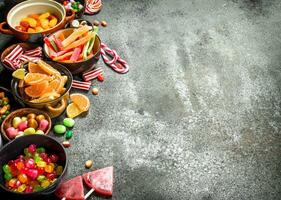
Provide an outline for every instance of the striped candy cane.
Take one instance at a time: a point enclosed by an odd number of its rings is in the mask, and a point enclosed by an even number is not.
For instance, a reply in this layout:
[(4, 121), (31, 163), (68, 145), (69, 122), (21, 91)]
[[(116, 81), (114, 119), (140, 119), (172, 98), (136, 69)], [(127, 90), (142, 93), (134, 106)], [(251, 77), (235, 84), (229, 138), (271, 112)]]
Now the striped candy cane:
[[(129, 67), (126, 61), (120, 58), (116, 52), (116, 51), (109, 48), (106, 44), (102, 43), (101, 44), (101, 54), (105, 63), (109, 66), (115, 71), (118, 73), (124, 74), (128, 72), (129, 71)], [(111, 59), (107, 56), (109, 55), (112, 59)]]

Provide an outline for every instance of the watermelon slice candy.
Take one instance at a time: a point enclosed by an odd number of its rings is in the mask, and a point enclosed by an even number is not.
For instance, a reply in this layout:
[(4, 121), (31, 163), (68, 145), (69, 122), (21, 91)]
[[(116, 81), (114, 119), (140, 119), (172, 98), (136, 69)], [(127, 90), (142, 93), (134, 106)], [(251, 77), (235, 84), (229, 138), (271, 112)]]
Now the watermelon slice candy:
[(65, 182), (61, 183), (59, 187), (56, 191), (55, 194), (58, 198), (62, 199), (71, 200), (84, 200), (84, 194), (83, 181), (81, 176), (77, 176)]
[(87, 185), (87, 186), (91, 188), (98, 194), (106, 196), (112, 196), (113, 190), (113, 167), (111, 166), (112, 167), (108, 167), (90, 172), (82, 175), (84, 181)]

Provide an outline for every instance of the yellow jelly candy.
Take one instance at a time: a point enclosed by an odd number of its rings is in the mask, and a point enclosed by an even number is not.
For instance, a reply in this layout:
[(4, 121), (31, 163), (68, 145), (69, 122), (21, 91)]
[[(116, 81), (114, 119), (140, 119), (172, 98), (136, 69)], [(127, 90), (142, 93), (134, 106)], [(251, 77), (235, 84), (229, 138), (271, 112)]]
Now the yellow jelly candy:
[(57, 25), (58, 20), (56, 19), (58, 18), (54, 18), (50, 20), (49, 23), (49, 27), (51, 27), (51, 28)]
[(38, 25), (35, 29), (36, 32), (41, 32), (45, 30), (41, 27), (39, 26)]
[(44, 13), (39, 16), (39, 20), (48, 18), (50, 15), (50, 14), (51, 13), (48, 12)]
[(42, 28), (45, 29), (49, 29), (49, 20), (44, 18), (45, 19), (40, 19), (40, 23)]
[(21, 184), (23, 185), (20, 185), (17, 189), (18, 192), (22, 192), (26, 189), (26, 185), (25, 184)]
[(44, 172), (51, 173), (54, 171), (54, 167), (50, 165), (46, 165), (44, 169), (46, 171)]
[(45, 180), (41, 182), (41, 187), (45, 188), (49, 186), (50, 185), (50, 181), (46, 180)]
[(28, 28), (27, 32), (30, 33), (36, 33), (36, 30), (32, 28)]
[(56, 174), (59, 175), (61, 175), (63, 171), (63, 167), (61, 166), (57, 166), (56, 170)]
[(24, 21), (28, 23), (30, 27), (36, 27), (37, 25), (37, 21), (33, 18), (28, 17), (21, 20)]
[(17, 70), (13, 72), (12, 76), (15, 78), (22, 80), (24, 79), (25, 75), (25, 69), (21, 68), (22, 69), (17, 69)]
[(41, 168), (45, 168), (46, 164), (47, 163), (43, 161), (39, 161), (37, 164), (37, 166)]
[(12, 179), (8, 182), (9, 187), (14, 187), (14, 186), (16, 183), (17, 179), (14, 178)]

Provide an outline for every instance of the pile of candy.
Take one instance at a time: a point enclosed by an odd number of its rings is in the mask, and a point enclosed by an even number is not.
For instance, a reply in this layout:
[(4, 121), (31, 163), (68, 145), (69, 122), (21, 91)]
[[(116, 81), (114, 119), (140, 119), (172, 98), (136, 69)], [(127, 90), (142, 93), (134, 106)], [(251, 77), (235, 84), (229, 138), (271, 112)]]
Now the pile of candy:
[(30, 62), (28, 64), (28, 72), (29, 73), (25, 74), (24, 69), (19, 69), (13, 73), (13, 77), (20, 79), (19, 87), (18, 89), (21, 95), (27, 100), (34, 103), (43, 103), (48, 101), (53, 100), (61, 96), (65, 92), (66, 88), (64, 87), (69, 77), (59, 74), (61, 73), (47, 63), (41, 60), (36, 63)]
[(21, 64), (27, 61), (35, 62), (41, 59), (42, 57), (42, 48), (40, 47), (38, 47), (34, 49), (26, 51), (19, 45), (17, 45), (4, 59), (4, 63), (8, 65), (12, 70), (16, 70), (16, 69), (20, 68)]
[(10, 108), (9, 101), (8, 97), (5, 96), (5, 92), (0, 92), (0, 125), (7, 116), (8, 115), (10, 114)]
[(41, 190), (49, 186), (55, 182), (57, 178), (61, 175), (63, 171), (63, 167), (60, 165), (58, 165), (59, 158), (57, 154), (52, 154), (48, 155), (43, 147), (37, 148), (35, 144), (31, 144), (26, 148), (24, 150), (24, 155), (19, 155), (15, 160), (11, 160), (6, 164), (2, 168), (4, 172), (5, 186), (10, 190), (23, 193), (29, 193)]
[(88, 26), (86, 25), (74, 30), (70, 35), (65, 38), (64, 33), (62, 33), (57, 37), (53, 34), (53, 39), (45, 38), (44, 41), (48, 48), (48, 53), (51, 58), (55, 61), (57, 61), (67, 63), (71, 63), (83, 61), (93, 57), (93, 49), (95, 41), (95, 37), (98, 30), (96, 27), (94, 30), (89, 30)]
[(48, 129), (49, 125), (49, 124), (48, 120), (46, 120), (44, 115), (41, 114), (37, 115), (33, 113), (31, 113), (25, 116), (18, 116), (13, 118), (12, 122), (12, 126), (6, 129), (6, 133), (9, 138), (12, 139), (25, 135), (34, 134), (44, 134), (47, 129)]
[(75, 12), (80, 12), (84, 7), (79, 1), (71, 0), (67, 1), (64, 1), (63, 4), (65, 8), (68, 12), (68, 10), (73, 10)]
[(60, 135), (61, 136), (65, 134), (65, 137), (66, 141), (64, 141), (63, 146), (67, 148), (71, 145), (70, 144), (69, 140), (72, 138), (73, 134), (72, 128), (74, 127), (75, 123), (75, 121), (71, 118), (66, 118), (63, 120), (63, 124), (56, 124), (53, 129), (53, 130), (56, 135)]
[(95, 14), (101, 10), (102, 5), (102, 1), (100, 0), (86, 0), (86, 6), (85, 11), (86, 13), (91, 15), (94, 14)]
[(29, 17), (24, 18), (21, 20), (19, 25), (15, 27), (17, 30), (25, 32), (32, 33), (42, 32), (52, 28), (56, 26), (58, 22), (58, 18), (54, 15), (48, 12), (40, 14), (34, 14), (27, 16)]

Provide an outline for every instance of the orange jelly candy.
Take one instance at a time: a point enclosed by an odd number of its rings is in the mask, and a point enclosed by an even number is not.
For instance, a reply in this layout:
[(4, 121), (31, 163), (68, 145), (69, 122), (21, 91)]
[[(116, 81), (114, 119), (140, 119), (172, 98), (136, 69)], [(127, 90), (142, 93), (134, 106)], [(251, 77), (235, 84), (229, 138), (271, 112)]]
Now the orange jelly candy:
[(28, 179), (27, 175), (23, 174), (19, 174), (18, 176), (18, 180), (22, 183), (26, 183), (28, 180)]
[(48, 85), (48, 81), (44, 81), (42, 82), (41, 82), (37, 84), (29, 86), (26, 88), (25, 89), (25, 93), (29, 96), (35, 98), (37, 98), (43, 95), (43, 93), (45, 93), (46, 88), (47, 90)]

